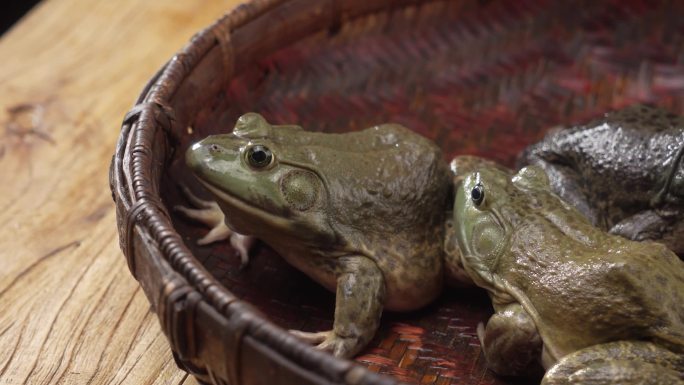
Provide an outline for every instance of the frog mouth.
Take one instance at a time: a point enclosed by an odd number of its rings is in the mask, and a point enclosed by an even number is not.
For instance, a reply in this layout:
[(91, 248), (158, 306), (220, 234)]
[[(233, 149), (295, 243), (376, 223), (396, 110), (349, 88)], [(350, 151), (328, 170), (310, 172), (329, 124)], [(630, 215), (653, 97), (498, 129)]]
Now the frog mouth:
[[(304, 245), (317, 246), (320, 242), (320, 236), (311, 244), (311, 238), (303, 237), (297, 231), (297, 218), (292, 216), (282, 216), (271, 212), (250, 202), (225, 192), (220, 187), (213, 185), (209, 182), (198, 178), (201, 184), (218, 199), (219, 206), (224, 213), (226, 225), (233, 230), (241, 234), (254, 236), (267, 243), (271, 240), (281, 238), (274, 233), (281, 232), (295, 238)], [(365, 250), (357, 250), (354, 248), (345, 247), (340, 249), (338, 254), (345, 255), (356, 253), (360, 253), (368, 256)], [(341, 239), (337, 237), (337, 232), (334, 230), (332, 237), (326, 238), (326, 244), (339, 244)], [(245, 228), (234, 228), (237, 227), (230, 218), (241, 218), (240, 223), (246, 223)], [(229, 210), (223, 211), (226, 206)], [(311, 232), (307, 232), (304, 234), (311, 234)], [(264, 236), (267, 232), (268, 236)]]
[(228, 206), (237, 210), (240, 214), (249, 218), (261, 218), (276, 227), (283, 229), (289, 228), (290, 222), (286, 219), (270, 212), (262, 208), (237, 197), (229, 194), (208, 182), (198, 178), (201, 184)]

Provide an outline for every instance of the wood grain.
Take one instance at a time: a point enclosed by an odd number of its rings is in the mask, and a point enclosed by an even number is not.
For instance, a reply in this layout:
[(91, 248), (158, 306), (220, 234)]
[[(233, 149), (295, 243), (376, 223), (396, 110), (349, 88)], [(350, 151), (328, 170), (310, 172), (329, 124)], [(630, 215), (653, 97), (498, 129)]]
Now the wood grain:
[(142, 291), (128, 271), (116, 235), (114, 208), (107, 180), (107, 170), (122, 118), (149, 77), (196, 32), (236, 5), (237, 1), (185, 0), (181, 2), (140, 0), (99, 1), (75, 0), (49, 0), (42, 3), (0, 39), (0, 229), (0, 384), (197, 384), (175, 366), (166, 341)]

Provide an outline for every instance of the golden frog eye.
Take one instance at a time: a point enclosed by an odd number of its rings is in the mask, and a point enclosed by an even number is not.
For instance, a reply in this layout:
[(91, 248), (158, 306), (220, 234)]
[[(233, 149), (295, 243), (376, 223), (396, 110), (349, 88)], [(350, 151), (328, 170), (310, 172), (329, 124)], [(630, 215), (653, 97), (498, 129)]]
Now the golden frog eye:
[(483, 202), (485, 197), (485, 193), (484, 186), (480, 183), (478, 183), (471, 191), (471, 198), (473, 202), (476, 206), (480, 206), (482, 202)]
[(246, 158), (248, 163), (251, 167), (259, 169), (266, 167), (272, 163), (273, 159), (273, 155), (271, 151), (265, 146), (261, 145), (255, 145), (248, 148), (246, 154)]

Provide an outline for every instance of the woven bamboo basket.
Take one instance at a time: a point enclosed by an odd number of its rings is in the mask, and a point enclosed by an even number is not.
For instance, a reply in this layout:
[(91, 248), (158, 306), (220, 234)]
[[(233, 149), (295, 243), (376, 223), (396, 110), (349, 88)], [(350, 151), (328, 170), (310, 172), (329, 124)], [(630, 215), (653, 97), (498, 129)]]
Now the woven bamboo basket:
[(189, 144), (213, 133), (230, 131), (239, 115), (249, 111), (261, 112), (273, 124), (299, 124), (309, 130), (351, 131), (386, 122), (398, 122), (438, 142), (447, 158), (457, 154), (476, 154), (513, 166), (517, 153), (553, 126), (587, 120), (612, 109), (640, 102), (658, 104), (680, 114), (684, 111), (684, 13), (678, 2), (616, 1), (563, 2), (528, 0), (513, 2), (484, 1), (268, 0), (244, 4), (198, 34), (152, 78), (124, 120), (109, 176), (116, 205), (120, 243), (133, 275), (140, 283), (160, 321), (179, 366), (206, 383), (239, 385), (266, 384), (485, 384), (538, 383), (539, 379), (513, 380), (499, 378), (487, 371), (474, 329), (492, 313), (487, 297), (477, 290), (446, 289), (437, 301), (423, 310), (404, 314), (385, 313), (375, 340), (353, 361), (336, 359), (295, 339), (285, 329), (328, 330), (332, 324), (334, 297), (288, 265), (266, 246), (259, 246), (247, 269), (241, 271), (230, 245), (196, 246), (194, 241), (208, 231), (177, 216), (169, 208), (184, 201), (177, 186), (196, 184), (183, 164), (183, 153)]

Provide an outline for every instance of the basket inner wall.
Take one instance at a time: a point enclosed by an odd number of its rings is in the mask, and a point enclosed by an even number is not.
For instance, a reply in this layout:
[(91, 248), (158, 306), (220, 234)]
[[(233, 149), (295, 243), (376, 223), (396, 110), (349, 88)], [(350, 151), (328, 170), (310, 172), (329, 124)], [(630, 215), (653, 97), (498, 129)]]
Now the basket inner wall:
[[(254, 64), (238, 76), (195, 116), (192, 132), (181, 138), (174, 160), (163, 180), (162, 196), (167, 205), (186, 204), (176, 187), (180, 181), (203, 194), (181, 162), (187, 145), (211, 134), (231, 131), (237, 117), (248, 111), (261, 112), (272, 124), (298, 124), (311, 131), (345, 132), (387, 122), (398, 122), (436, 141), (443, 148), (445, 159), (461, 154), (481, 155), (514, 167), (517, 152), (540, 138), (549, 127), (584, 121), (615, 108), (642, 102), (660, 105), (678, 113), (684, 112), (684, 22), (674, 10), (641, 2), (588, 2), (584, 5), (528, 1), (512, 3), (464, 1), (435, 3), (366, 17), (344, 24), (337, 32), (325, 31), (282, 49)], [(386, 313), (377, 336), (357, 360), (375, 371), (391, 374), (409, 383), (446, 384), (487, 384), (538, 383), (538, 379), (516, 382), (498, 378), (486, 370), (475, 331), (478, 322), (485, 322), (492, 310), (485, 294), (477, 290), (446, 289), (440, 299), (423, 310), (404, 314)], [(334, 296), (285, 263), (267, 246), (259, 244), (246, 270), (238, 270), (239, 260), (225, 243), (196, 248), (195, 241), (208, 231), (174, 214), (174, 224), (196, 256), (231, 292), (258, 307), (274, 322), (286, 329), (327, 330), (332, 326)]]

